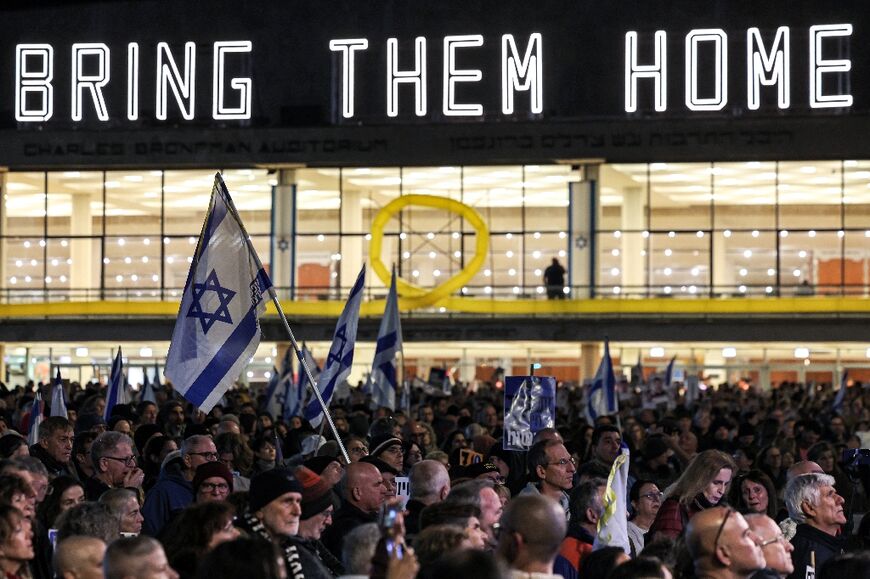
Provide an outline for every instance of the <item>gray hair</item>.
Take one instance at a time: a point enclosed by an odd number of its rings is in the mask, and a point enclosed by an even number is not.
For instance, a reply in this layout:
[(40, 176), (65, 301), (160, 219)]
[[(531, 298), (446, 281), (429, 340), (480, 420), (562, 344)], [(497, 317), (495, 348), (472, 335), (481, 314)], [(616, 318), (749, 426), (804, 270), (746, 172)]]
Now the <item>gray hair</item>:
[(9, 461), (12, 466), (18, 470), (25, 471), (35, 474), (47, 477), (49, 476), (47, 469), (41, 461), (35, 457), (31, 456), (23, 456), (14, 458)]
[(450, 479), (446, 469), (441, 462), (433, 460), (423, 460), (413, 466), (409, 474), (410, 494), (411, 498), (418, 499), (439, 498), (438, 495), (442, 488), (450, 485)]
[(835, 485), (835, 479), (830, 475), (815, 473), (810, 473), (795, 477), (787, 484), (784, 495), (784, 502), (789, 512), (789, 516), (799, 524), (806, 523), (807, 519), (802, 507), (803, 502), (806, 501), (813, 505), (819, 505), (821, 487)]
[(192, 452), (201, 445), (207, 442), (213, 442), (213, 439), (207, 435), (192, 435), (183, 441), (180, 449), (182, 456), (190, 454)]
[(130, 498), (138, 500), (137, 493), (131, 489), (127, 488), (113, 488), (104, 492), (99, 498), (98, 502), (107, 505), (114, 515), (120, 517), (122, 514), (122, 510)]
[(102, 457), (107, 456), (111, 452), (119, 445), (124, 443), (129, 444), (132, 448), (134, 447), (133, 440), (125, 434), (115, 431), (107, 431), (100, 434), (93, 442), (90, 449), (92, 461), (96, 470), (100, 472), (98, 465), (99, 461)]
[(488, 479), (475, 479), (458, 484), (452, 488), (446, 500), (451, 503), (470, 504), (482, 510), (480, 493), (485, 486), (494, 490), (494, 482)]
[(371, 570), (371, 561), (381, 534), (377, 523), (367, 523), (357, 527), (348, 533), (343, 544), (341, 557), (347, 575), (369, 575)]
[(603, 514), (604, 506), (600, 494), (599, 489), (607, 484), (607, 481), (601, 478), (592, 478), (575, 487), (570, 493), (569, 504), (571, 519), (582, 522), (588, 522), (586, 518), (586, 510), (591, 508), (596, 512), (599, 517)]
[(92, 502), (86, 502), (75, 506), (62, 513), (56, 521), (58, 531), (57, 538), (58, 543), (69, 537), (80, 535), (99, 538), (108, 545), (120, 536), (120, 519), (112, 514), (108, 505)]

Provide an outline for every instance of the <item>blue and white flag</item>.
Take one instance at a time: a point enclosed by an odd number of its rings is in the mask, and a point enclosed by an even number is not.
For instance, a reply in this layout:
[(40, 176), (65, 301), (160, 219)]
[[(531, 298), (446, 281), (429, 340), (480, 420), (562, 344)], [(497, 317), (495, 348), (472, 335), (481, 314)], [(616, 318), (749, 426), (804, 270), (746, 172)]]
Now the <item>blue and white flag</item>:
[(663, 382), (666, 389), (670, 389), (674, 378), (674, 366), (676, 358), (676, 355), (672, 357), (672, 358), (666, 368), (665, 374)]
[[(309, 383), (308, 377), (301, 362), (300, 362), (295, 393), (297, 402), (296, 410), (293, 416), (302, 416), (304, 411), (306, 394)], [(307, 347), (304, 341), (301, 350), (301, 356), (310, 371), (315, 381), (318, 381), (321, 371), (312, 353)]]
[(37, 388), (36, 394), (31, 406), (29, 428), (27, 440), (29, 447), (38, 443), (38, 429), (43, 420), (43, 407), (41, 393), (39, 389)]
[[(324, 402), (328, 408), (337, 385), (347, 378), (351, 370), (359, 317), (359, 311), (363, 295), (365, 276), (365, 266), (363, 266), (351, 291), (347, 302), (337, 322), (333, 340), (327, 358), (325, 366), (317, 382), (317, 387), (320, 392)], [(315, 396), (309, 400), (304, 412), (304, 416), (314, 427), (318, 426), (323, 418), (323, 409)]]
[(599, 416), (616, 414), (618, 410), (618, 401), (616, 391), (616, 381), (609, 349), (609, 341), (605, 341), (605, 347), (604, 354), (592, 383), (587, 390), (587, 415), (590, 421), (594, 421)]
[(848, 371), (844, 369), (841, 379), (840, 386), (832, 405), (832, 413), (838, 413), (842, 412), (848, 386)]
[(51, 405), (50, 410), (50, 416), (61, 416), (68, 419), (68, 414), (64, 394), (63, 384), (59, 367), (56, 373), (56, 376), (52, 391)]
[(254, 355), (260, 340), (259, 318), (265, 311), (264, 293), (273, 294), (272, 284), (246, 233), (222, 177), (217, 173), (207, 215), (199, 239), (185, 286), (166, 362), (165, 375), (181, 395), (205, 413), (209, 412), (235, 382)]
[(373, 400), (373, 404), (379, 407), (386, 407), (392, 410), (396, 410), (396, 396), (400, 386), (397, 374), (397, 356), (402, 352), (402, 336), (396, 284), (396, 271), (393, 267), (391, 284), (378, 334), (372, 370), (370, 376)]
[(279, 390), (279, 384), (281, 381), (281, 377), (277, 368), (273, 365), (267, 387), (262, 409), (270, 414), (273, 418), (277, 418), (281, 413), (283, 405), (283, 388)]
[(605, 547), (621, 547), (626, 554), (631, 552), (628, 536), (627, 525), (627, 487), (629, 474), (630, 454), (628, 447), (624, 441), (621, 446), (621, 452), (615, 459), (607, 480), (603, 502), (604, 510), (597, 524), (597, 531), (593, 545), (593, 551)]
[(282, 363), (280, 374), (280, 387), (283, 391), (282, 406), (280, 410), (280, 419), (286, 423), (294, 416), (298, 415), (301, 411), (302, 401), (297, 383), (294, 379), (293, 372), (292, 355), (293, 349), (292, 346), (287, 348)]
[(127, 404), (129, 401), (126, 388), (126, 380), (123, 371), (122, 351), (120, 345), (118, 351), (112, 365), (106, 397), (106, 404), (103, 417), (107, 422), (111, 415), (112, 408), (117, 404)]
[[(149, 380), (147, 372), (147, 368), (143, 368), (143, 382), (140, 394), (140, 402), (150, 402), (156, 405), (157, 403), (154, 387)], [(159, 371), (155, 364), (155, 381), (158, 381), (158, 373)]]

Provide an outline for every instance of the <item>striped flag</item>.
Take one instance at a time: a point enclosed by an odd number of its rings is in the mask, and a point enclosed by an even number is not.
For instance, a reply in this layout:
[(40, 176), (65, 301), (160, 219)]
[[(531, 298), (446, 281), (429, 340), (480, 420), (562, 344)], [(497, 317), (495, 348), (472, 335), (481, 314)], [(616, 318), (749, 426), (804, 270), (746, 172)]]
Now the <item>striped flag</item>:
[(396, 395), (400, 388), (397, 373), (397, 356), (402, 352), (402, 342), (401, 321), (398, 306), (398, 298), (396, 284), (396, 271), (393, 267), (391, 284), (378, 334), (372, 370), (370, 375), (373, 403), (378, 407), (385, 407), (396, 410)]
[[(338, 384), (345, 380), (351, 371), (359, 317), (359, 311), (362, 299), (365, 279), (365, 266), (363, 266), (353, 287), (335, 328), (334, 337), (327, 358), (325, 366), (318, 380), (317, 387), (320, 392), (324, 402), (328, 407)], [(323, 418), (323, 410), (317, 398), (311, 398), (305, 409), (304, 416), (314, 427), (318, 426)]]
[(58, 367), (56, 374), (55, 380), (52, 391), (50, 412), (50, 416), (61, 416), (68, 419), (68, 414), (64, 394), (63, 384), (59, 368)]
[(112, 408), (117, 404), (127, 404), (129, 401), (126, 389), (126, 380), (123, 371), (122, 351), (120, 345), (118, 351), (112, 365), (106, 399), (106, 404), (103, 417), (107, 421), (111, 416)]
[(30, 421), (27, 441), (29, 446), (35, 445), (38, 441), (38, 429), (43, 420), (43, 404), (41, 395), (41, 391), (37, 388), (36, 395), (32, 403), (30, 413)]
[(832, 412), (837, 413), (843, 412), (842, 411), (848, 387), (848, 371), (844, 369), (841, 379), (840, 386), (832, 405)]
[(221, 176), (216, 174), (209, 208), (189, 270), (166, 362), (165, 375), (182, 396), (206, 413), (214, 407), (241, 374), (255, 353), (260, 340), (259, 318), (266, 312), (264, 294), (272, 295), (272, 283), (253, 247)]
[(599, 416), (616, 414), (618, 410), (618, 401), (616, 391), (616, 381), (609, 349), (609, 341), (605, 340), (605, 351), (595, 376), (587, 391), (587, 417), (593, 422)]
[[(303, 416), (305, 397), (309, 383), (307, 375), (300, 362), (298, 369), (297, 383), (295, 391), (297, 405), (293, 416)], [(315, 380), (319, 380), (321, 369), (318, 365), (312, 353), (304, 342), (301, 349), (301, 355)]]

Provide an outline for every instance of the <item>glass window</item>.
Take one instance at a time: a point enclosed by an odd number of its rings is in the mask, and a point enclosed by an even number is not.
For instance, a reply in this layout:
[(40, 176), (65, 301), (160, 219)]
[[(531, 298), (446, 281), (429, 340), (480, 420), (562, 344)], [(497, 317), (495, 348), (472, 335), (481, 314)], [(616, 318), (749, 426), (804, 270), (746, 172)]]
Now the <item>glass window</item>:
[(48, 209), (49, 213), (48, 232), (50, 236), (66, 235), (77, 236), (102, 235), (103, 173), (100, 171), (79, 172), (74, 170), (66, 172), (53, 172), (48, 174)]
[(699, 230), (701, 235), (672, 231), (664, 233), (655, 232), (650, 234), (649, 243), (650, 282), (653, 293), (667, 295), (685, 294), (690, 295), (705, 294), (709, 291), (710, 275), (709, 234)]
[(870, 229), (870, 161), (865, 161), (846, 160), (844, 164), (844, 180), (845, 228), (851, 228)]
[(708, 164), (694, 163), (670, 164), (653, 162), (650, 166), (649, 184), (651, 209), (650, 224), (651, 230), (674, 230), (711, 229), (711, 196), (713, 184), (711, 177), (729, 175), (731, 170)]
[(723, 295), (773, 295), (777, 288), (777, 275), (776, 236), (775, 232), (758, 230), (746, 231), (734, 231), (728, 229), (716, 233), (713, 239), (713, 258), (712, 262), (715, 293)]
[(5, 205), (3, 231), (3, 236), (35, 236), (42, 239), (45, 229), (46, 191), (46, 174), (39, 172), (18, 172), (7, 174), (3, 201)]
[[(105, 173), (105, 209), (106, 233), (110, 235), (123, 235), (133, 231), (139, 234), (159, 235), (161, 231), (161, 171), (112, 171)], [(200, 186), (187, 187), (188, 196), (202, 198), (197, 193)], [(90, 193), (92, 199), (101, 199), (101, 192), (98, 188), (95, 193)], [(208, 208), (207, 200), (203, 210)], [(208, 191), (209, 195), (211, 191), (210, 185)]]
[(729, 230), (771, 230), (776, 228), (776, 162), (747, 162), (745, 163), (716, 163), (713, 169), (714, 228), (720, 231)]
[(779, 162), (779, 229), (838, 229), (842, 227), (841, 212), (842, 188), (841, 162), (837, 161)]

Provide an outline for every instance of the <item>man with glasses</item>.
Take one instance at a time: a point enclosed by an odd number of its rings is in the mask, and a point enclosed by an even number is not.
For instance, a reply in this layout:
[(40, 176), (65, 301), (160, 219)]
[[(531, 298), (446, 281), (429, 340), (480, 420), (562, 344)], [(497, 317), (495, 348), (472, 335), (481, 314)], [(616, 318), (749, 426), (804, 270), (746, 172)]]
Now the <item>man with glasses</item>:
[(102, 433), (96, 438), (91, 446), (91, 456), (95, 474), (84, 482), (85, 496), (88, 501), (97, 501), (102, 494), (111, 488), (130, 488), (140, 492), (142, 483), (144, 479), (144, 472), (137, 467), (137, 462), (133, 450), (133, 441), (127, 436), (117, 431), (108, 431)]
[(573, 478), (576, 471), (574, 459), (561, 442), (553, 439), (539, 441), (531, 447), (527, 456), (530, 481), (520, 494), (541, 494), (555, 501), (561, 506), (566, 517), (567, 522), (570, 518), (570, 510), (568, 492), (573, 488)]
[(687, 527), (686, 544), (694, 565), (695, 575), (700, 578), (719, 579), (746, 579), (765, 567), (766, 562), (760, 545), (762, 541), (752, 530), (742, 515), (733, 509), (725, 507), (714, 507), (701, 511), (691, 518)]
[(786, 539), (776, 522), (767, 515), (755, 513), (744, 516), (750, 528), (760, 539), (760, 544), (766, 563), (766, 568), (754, 574), (753, 579), (783, 579), (795, 571), (790, 555), (794, 549), (793, 545)]
[(216, 447), (211, 437), (204, 435), (194, 435), (184, 440), (180, 451), (167, 455), (156, 483), (147, 494), (142, 510), (145, 520), (142, 532), (155, 537), (176, 514), (194, 502), (195, 495), (192, 483), (197, 467), (208, 462), (215, 462), (219, 459)]

